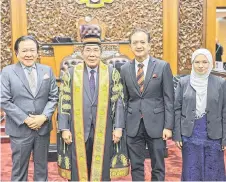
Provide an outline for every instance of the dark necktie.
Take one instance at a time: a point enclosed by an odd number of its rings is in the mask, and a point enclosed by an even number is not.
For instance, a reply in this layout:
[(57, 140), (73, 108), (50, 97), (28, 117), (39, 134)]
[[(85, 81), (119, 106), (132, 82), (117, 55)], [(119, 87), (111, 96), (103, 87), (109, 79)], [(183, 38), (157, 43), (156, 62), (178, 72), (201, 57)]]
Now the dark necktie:
[(139, 63), (141, 64), (138, 64), (137, 79), (138, 84), (140, 89), (141, 94), (142, 93), (144, 88), (144, 73), (143, 68), (144, 64), (143, 63)]
[(90, 75), (89, 83), (91, 95), (92, 99), (94, 97), (95, 89), (95, 77), (94, 76), (95, 70), (91, 70), (90, 72), (91, 76)]

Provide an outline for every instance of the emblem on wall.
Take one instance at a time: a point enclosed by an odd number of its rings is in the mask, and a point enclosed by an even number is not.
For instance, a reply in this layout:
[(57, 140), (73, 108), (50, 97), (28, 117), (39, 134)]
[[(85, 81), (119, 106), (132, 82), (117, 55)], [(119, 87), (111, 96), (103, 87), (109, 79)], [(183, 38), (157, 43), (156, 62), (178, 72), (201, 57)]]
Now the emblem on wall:
[(111, 3), (115, 0), (75, 0), (80, 4), (84, 4), (85, 3), (87, 7), (92, 8), (98, 8), (103, 7), (105, 3)]

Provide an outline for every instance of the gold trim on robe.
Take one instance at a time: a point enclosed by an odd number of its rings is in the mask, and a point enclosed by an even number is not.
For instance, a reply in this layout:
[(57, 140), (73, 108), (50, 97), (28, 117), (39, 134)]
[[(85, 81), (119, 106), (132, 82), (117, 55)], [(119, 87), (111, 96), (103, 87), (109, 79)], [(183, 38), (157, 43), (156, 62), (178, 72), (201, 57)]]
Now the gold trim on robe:
[(70, 180), (71, 178), (71, 170), (64, 169), (59, 166), (58, 167), (58, 172), (62, 177)]
[[(97, 109), (96, 124), (94, 138), (93, 153), (91, 171), (90, 181), (101, 181), (103, 168), (103, 162), (105, 143), (106, 125), (107, 121), (109, 98), (109, 73), (108, 66), (100, 62), (99, 67), (99, 83), (98, 104)], [(88, 175), (87, 164), (85, 143), (84, 134), (83, 110), (83, 84), (84, 64), (79, 64), (74, 67), (73, 86), (73, 106), (74, 120), (74, 124), (75, 148), (77, 161), (78, 175), (79, 181), (88, 181)]]
[(108, 114), (109, 94), (109, 75), (108, 66), (100, 62), (99, 69), (99, 85), (98, 98), (98, 102), (96, 120), (96, 124), (94, 137), (93, 152), (92, 161), (91, 172), (91, 176), (90, 181), (101, 181), (102, 174), (103, 168), (103, 161), (104, 155), (105, 141), (107, 118)]
[(75, 148), (76, 156), (77, 160), (78, 176), (79, 181), (88, 181), (88, 172), (87, 165), (86, 152), (84, 135), (84, 131), (83, 112), (83, 80), (84, 68), (84, 64), (79, 64), (74, 67), (73, 86), (73, 101), (74, 125)]

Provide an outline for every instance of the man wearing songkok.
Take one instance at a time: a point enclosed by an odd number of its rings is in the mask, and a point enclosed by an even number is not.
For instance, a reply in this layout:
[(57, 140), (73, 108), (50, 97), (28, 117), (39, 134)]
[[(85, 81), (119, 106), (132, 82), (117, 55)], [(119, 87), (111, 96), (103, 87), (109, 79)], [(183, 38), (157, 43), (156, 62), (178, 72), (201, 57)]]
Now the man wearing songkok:
[[(122, 128), (124, 128), (124, 120), (123, 103), (120, 95), (122, 94), (122, 86), (119, 81), (120, 77), (119, 73), (111, 67), (103, 63), (100, 58), (101, 54), (101, 44), (99, 31), (95, 32), (85, 31), (83, 38), (83, 44), (82, 56), (85, 62), (79, 64), (68, 70), (63, 77), (63, 82), (61, 86), (61, 90), (59, 104), (58, 126), (62, 136), (62, 141), (59, 141), (62, 147), (63, 154), (58, 153), (58, 158), (59, 174), (68, 179), (74, 181), (110, 181), (110, 164), (113, 144), (112, 140), (116, 143), (119, 141), (122, 135)], [(113, 127), (113, 122), (111, 117), (112, 111), (112, 107), (116, 107), (115, 110), (115, 127)], [(112, 90), (116, 91), (113, 94)]]

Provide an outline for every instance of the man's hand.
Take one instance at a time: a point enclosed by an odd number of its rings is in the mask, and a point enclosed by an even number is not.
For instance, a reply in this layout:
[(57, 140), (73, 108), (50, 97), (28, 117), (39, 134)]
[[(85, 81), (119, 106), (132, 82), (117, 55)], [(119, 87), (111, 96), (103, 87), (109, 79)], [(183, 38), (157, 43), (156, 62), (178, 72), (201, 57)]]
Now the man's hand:
[(69, 145), (70, 144), (72, 143), (72, 135), (70, 131), (69, 130), (66, 130), (62, 131), (62, 137), (65, 143)]
[(36, 130), (40, 129), (43, 124), (47, 119), (45, 115), (30, 115), (32, 114), (28, 115), (33, 119), (33, 122), (28, 125), (31, 129), (35, 129)]
[(226, 146), (222, 146), (222, 151), (226, 150)]
[(28, 116), (24, 121), (24, 123), (28, 125), (28, 126), (32, 124), (33, 123), (33, 119), (32, 118)]
[(176, 141), (175, 143), (178, 148), (181, 149), (182, 149), (183, 144), (182, 143), (181, 141)]
[(163, 131), (163, 135), (162, 136), (163, 140), (167, 140), (171, 138), (172, 136), (172, 131), (170, 129), (166, 129), (166, 127)]
[(35, 124), (35, 120), (31, 117), (30, 116), (28, 117), (24, 120), (25, 125), (26, 123), (28, 127), (33, 130), (38, 130), (39, 129), (36, 123)]
[(120, 140), (122, 136), (122, 128), (116, 128), (113, 132), (113, 139), (114, 143), (118, 143)]

